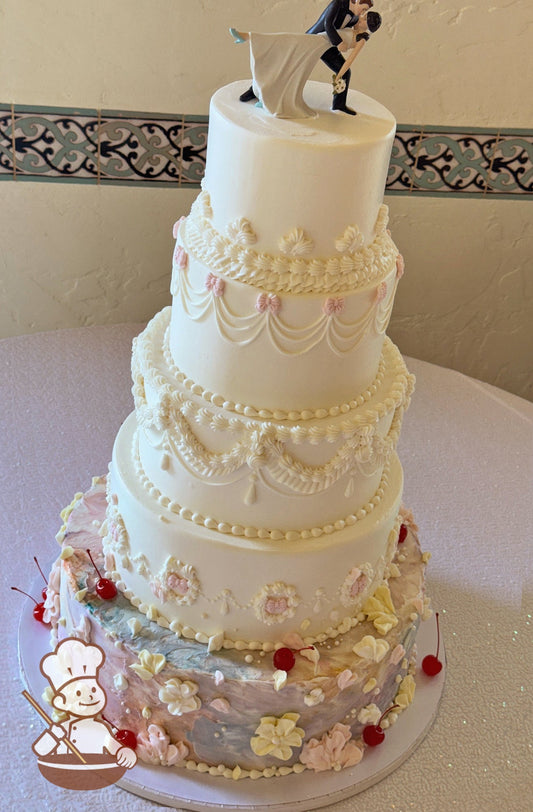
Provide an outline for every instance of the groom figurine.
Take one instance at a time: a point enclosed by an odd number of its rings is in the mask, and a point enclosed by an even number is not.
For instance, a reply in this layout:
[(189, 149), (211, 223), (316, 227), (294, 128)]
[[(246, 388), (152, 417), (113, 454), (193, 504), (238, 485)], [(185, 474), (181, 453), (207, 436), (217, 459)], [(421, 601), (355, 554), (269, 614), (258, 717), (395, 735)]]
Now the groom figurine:
[[(338, 31), (345, 28), (351, 28), (357, 24), (360, 14), (373, 6), (373, 0), (332, 0), (315, 23), (305, 33), (312, 34), (326, 33), (331, 45), (319, 58), (337, 75), (343, 66), (345, 61), (338, 46), (342, 43), (342, 39)], [(348, 107), (346, 103), (351, 73), (349, 69), (343, 76), (345, 86), (341, 92), (334, 93), (332, 109), (341, 111), (350, 115), (356, 115), (356, 111)], [(240, 96), (241, 102), (248, 102), (257, 99), (251, 87)]]

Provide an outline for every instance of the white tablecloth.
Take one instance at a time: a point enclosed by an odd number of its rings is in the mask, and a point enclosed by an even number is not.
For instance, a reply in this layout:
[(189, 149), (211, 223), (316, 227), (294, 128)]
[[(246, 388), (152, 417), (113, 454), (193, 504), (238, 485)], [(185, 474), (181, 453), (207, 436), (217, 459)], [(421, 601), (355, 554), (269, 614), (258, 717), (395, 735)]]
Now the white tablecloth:
[[(532, 449), (533, 404), (452, 371), (407, 358), (418, 386), (405, 421), (399, 449), (405, 472), (405, 504), (412, 508), (418, 521), (423, 548), (432, 552), (427, 585), (440, 614), (448, 665), (446, 686), (437, 721), (420, 747), (397, 771), (363, 794), (329, 807), (334, 812), (373, 812), (418, 810), (422, 812), (532, 810), (532, 694), (532, 542), (533, 526)], [(60, 526), (59, 511), (98, 474), (106, 473), (116, 431), (132, 407), (129, 346), (140, 324), (58, 331), (0, 341), (1, 473), (2, 637), (1, 699), (2, 703), (2, 809), (42, 812), (49, 810), (144, 812), (157, 806), (115, 787), (88, 793), (61, 790), (40, 776), (30, 746), (42, 728), (42, 722), (22, 697), (17, 661), (17, 625), (24, 598), (8, 588), (12, 584), (28, 590), (35, 578), (34, 555), (46, 566), (56, 556), (55, 534)], [(264, 782), (266, 800), (270, 782)]]

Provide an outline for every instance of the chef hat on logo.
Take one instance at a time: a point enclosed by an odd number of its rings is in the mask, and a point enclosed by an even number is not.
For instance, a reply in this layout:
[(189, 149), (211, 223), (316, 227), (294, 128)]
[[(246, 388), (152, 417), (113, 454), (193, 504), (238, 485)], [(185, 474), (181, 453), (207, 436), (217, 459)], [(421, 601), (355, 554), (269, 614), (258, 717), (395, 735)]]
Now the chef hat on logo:
[(57, 692), (67, 683), (73, 680), (91, 677), (95, 678), (98, 670), (103, 663), (104, 655), (99, 646), (89, 645), (78, 639), (69, 638), (59, 643), (54, 653), (46, 655), (41, 662), (41, 671), (48, 679), (53, 688)]

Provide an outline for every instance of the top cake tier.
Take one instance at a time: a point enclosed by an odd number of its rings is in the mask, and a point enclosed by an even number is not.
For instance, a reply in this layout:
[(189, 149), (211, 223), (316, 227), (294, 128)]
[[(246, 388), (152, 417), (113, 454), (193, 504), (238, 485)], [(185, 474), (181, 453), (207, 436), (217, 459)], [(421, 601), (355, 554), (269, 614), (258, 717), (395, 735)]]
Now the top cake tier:
[(356, 117), (330, 111), (331, 88), (313, 81), (306, 86), (307, 101), (317, 112), (316, 118), (300, 120), (277, 119), (263, 110), (238, 100), (247, 83), (239, 82), (222, 88), (212, 98), (206, 173), (202, 191), (189, 216), (177, 224), (171, 290), (173, 297), (169, 347), (174, 364), (182, 373), (204, 389), (258, 411), (324, 409), (348, 402), (372, 385), (379, 366), (385, 333), (403, 263), (387, 229), (387, 209), (382, 200), (395, 128), (394, 117), (375, 101), (352, 90), (349, 101), (357, 111)]
[(337, 253), (335, 244), (349, 226), (357, 226), (366, 246), (374, 240), (377, 215), (382, 201), (395, 130), (395, 118), (381, 104), (355, 91), (350, 92), (350, 103), (359, 114), (355, 117), (331, 111), (331, 86), (309, 81), (304, 93), (307, 103), (318, 112), (314, 119), (289, 120), (276, 118), (250, 104), (239, 103), (239, 95), (247, 86), (246, 82), (237, 82), (222, 88), (214, 94), (211, 102), (205, 185), (210, 197), (213, 214), (213, 227), (222, 234), (242, 217), (250, 222), (257, 238), (254, 250), (279, 255), (281, 241), (295, 229), (302, 230), (311, 242), (310, 254), (317, 257), (329, 257)]

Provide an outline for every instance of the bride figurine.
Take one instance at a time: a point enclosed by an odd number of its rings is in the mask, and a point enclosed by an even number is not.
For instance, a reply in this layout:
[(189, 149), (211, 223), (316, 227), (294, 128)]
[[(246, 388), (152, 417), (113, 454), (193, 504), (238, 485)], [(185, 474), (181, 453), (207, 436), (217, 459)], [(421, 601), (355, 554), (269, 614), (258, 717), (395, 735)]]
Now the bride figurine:
[[(346, 105), (351, 65), (369, 37), (369, 33), (377, 30), (381, 24), (381, 15), (369, 10), (373, 0), (333, 0), (315, 24), (307, 33), (284, 33), (262, 34), (254, 32), (245, 33), (230, 27), (230, 33), (236, 43), (249, 42), (250, 60), (253, 82), (252, 87), (240, 96), (242, 102), (255, 99), (272, 115), (282, 118), (306, 118), (316, 116), (316, 112), (307, 105), (303, 98), (304, 87), (317, 61), (321, 59), (335, 72), (333, 76), (333, 99), (332, 108), (353, 115), (357, 113)], [(341, 52), (351, 52), (345, 61)]]

